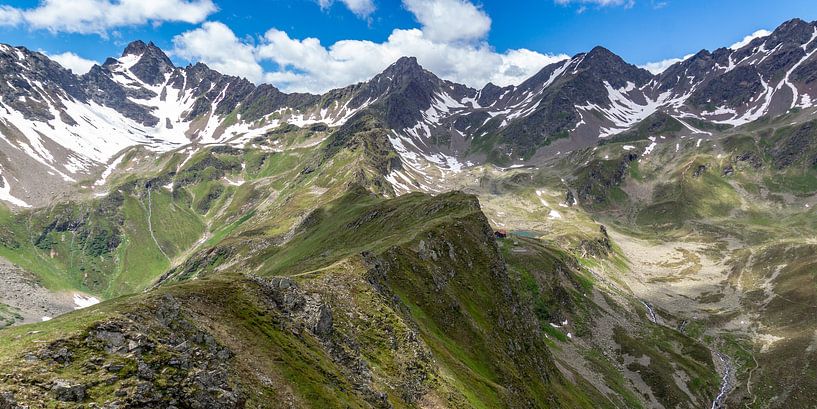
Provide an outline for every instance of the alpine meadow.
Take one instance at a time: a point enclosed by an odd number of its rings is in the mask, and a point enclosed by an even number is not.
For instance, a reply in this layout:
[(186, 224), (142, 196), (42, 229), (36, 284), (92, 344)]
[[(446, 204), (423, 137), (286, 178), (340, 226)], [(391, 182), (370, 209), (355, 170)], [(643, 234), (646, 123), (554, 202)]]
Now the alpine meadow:
[[(0, 34), (23, 44), (0, 45), (0, 408), (405, 408), (780, 409), (817, 407), (817, 23), (793, 15), (736, 43), (655, 64), (632, 63), (600, 44), (622, 44), (625, 29), (604, 34), (589, 27), (636, 13), (680, 16), (682, 6), (707, 14), (707, 2), (587, 0), (523, 1), (515, 5), (465, 0), (275, 0), (254, 14), (251, 3), (202, 0), (0, 1)], [(585, 51), (550, 54), (500, 44), (537, 44), (531, 31), (551, 35), (561, 22), (587, 25)], [(766, 24), (759, 16), (778, 5), (751, 0), (731, 22), (705, 28), (713, 33)], [(509, 31), (504, 8), (552, 11), (546, 22)], [(636, 55), (638, 47), (656, 40), (646, 24), (643, 35), (621, 54)], [(257, 23), (268, 29), (267, 18), (290, 32), (238, 27)], [(683, 18), (687, 30), (703, 30), (705, 23)], [(386, 30), (405, 21), (419, 28)], [(701, 44), (693, 36), (684, 47), (700, 50)], [(113, 58), (95, 55), (116, 46)]]

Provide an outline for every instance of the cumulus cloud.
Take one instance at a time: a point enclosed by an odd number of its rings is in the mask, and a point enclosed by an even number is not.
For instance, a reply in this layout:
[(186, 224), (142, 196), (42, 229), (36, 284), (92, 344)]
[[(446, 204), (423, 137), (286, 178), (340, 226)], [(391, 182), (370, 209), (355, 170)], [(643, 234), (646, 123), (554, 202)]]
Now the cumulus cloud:
[(64, 53), (52, 55), (48, 55), (49, 58), (55, 61), (64, 67), (71, 70), (74, 74), (81, 75), (86, 73), (98, 62), (83, 58), (72, 52), (64, 52)]
[(733, 50), (737, 50), (747, 45), (756, 38), (764, 37), (768, 36), (773, 33), (765, 29), (761, 29), (756, 31), (749, 35), (745, 36), (742, 40), (732, 44), (729, 48)]
[(17, 8), (9, 6), (0, 6), (0, 25), (24, 25), (33, 29), (42, 29), (54, 32), (65, 32), (87, 34), (106, 34), (108, 30), (118, 27), (171, 22), (200, 23), (218, 9), (211, 0), (74, 0), (70, 1), (60, 0), (43, 0), (33, 8)]
[(422, 31), (428, 39), (441, 42), (464, 41), (470, 41), (484, 38), (490, 30), (491, 20), (487, 14), (469, 1), (461, 0), (403, 0), (404, 7), (411, 12), (422, 26)]
[(190, 61), (200, 61), (207, 64), (212, 68), (223, 73), (243, 77), (255, 82), (263, 81), (263, 69), (256, 59), (254, 46), (241, 41), (229, 27), (219, 22), (206, 22), (200, 27), (173, 37), (174, 48), (172, 54)]
[(294, 39), (284, 32), (274, 29), (266, 33), (262, 42), (257, 48), (257, 57), (261, 60), (268, 60), (275, 63), (279, 69), (265, 74), (266, 80), (288, 91), (321, 92), (371, 78), (402, 56), (415, 56), (420, 64), (441, 77), (476, 87), (483, 87), (488, 81), (500, 85), (516, 84), (529, 77), (546, 65), (568, 57), (547, 55), (524, 49), (497, 53), (488, 44), (480, 43), (469, 45), (437, 42), (427, 37), (421, 29), (394, 30), (384, 43), (354, 40), (339, 41), (326, 48), (316, 38)]
[(676, 63), (683, 61), (693, 56), (693, 54), (688, 54), (681, 58), (672, 58), (660, 61), (654, 62), (650, 62), (638, 67), (645, 69), (655, 75), (659, 74), (663, 72), (668, 68)]
[(23, 19), (23, 14), (20, 10), (10, 6), (2, 5), (0, 8), (0, 25), (5, 26), (15, 26), (21, 23)]
[[(316, 38), (293, 38), (287, 32), (272, 28), (256, 41), (238, 39), (226, 25), (219, 23), (205, 23), (202, 27), (182, 34), (174, 38), (174, 54), (191, 61), (200, 60), (225, 73), (244, 76), (255, 82), (269, 82), (286, 91), (313, 92), (317, 93), (369, 79), (403, 56), (415, 56), (421, 65), (443, 78), (480, 88), (490, 81), (501, 86), (520, 83), (548, 64), (569, 58), (565, 55), (548, 55), (525, 49), (514, 49), (499, 53), (485, 41), (490, 25), (490, 19), (482, 10), (470, 3), (460, 0), (404, 0), (404, 6), (415, 15), (422, 28), (394, 29), (385, 41), (343, 40), (325, 46)], [(261, 64), (275, 67), (264, 71)], [(446, 18), (458, 23), (445, 24)], [(222, 41), (221, 45), (213, 46), (215, 41)], [(469, 26), (464, 22), (469, 19), (473, 24)]]
[[(373, 0), (338, 0), (342, 3), (351, 11), (356, 15), (362, 18), (367, 18), (374, 12), (376, 8)], [(325, 10), (329, 8), (336, 0), (318, 0), (320, 7)]]
[(584, 7), (588, 5), (594, 5), (602, 7), (615, 6), (633, 7), (635, 3), (635, 0), (554, 0), (556, 4), (567, 6), (566, 5), (576, 4), (581, 5)]

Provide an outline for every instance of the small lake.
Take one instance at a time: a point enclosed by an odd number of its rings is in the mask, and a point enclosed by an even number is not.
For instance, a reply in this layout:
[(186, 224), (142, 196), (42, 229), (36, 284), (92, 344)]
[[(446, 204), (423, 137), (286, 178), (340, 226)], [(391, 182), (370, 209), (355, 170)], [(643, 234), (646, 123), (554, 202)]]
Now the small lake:
[(511, 235), (528, 238), (539, 238), (545, 234), (541, 232), (540, 232), (525, 230), (518, 230), (514, 231), (511, 231), (510, 234)]

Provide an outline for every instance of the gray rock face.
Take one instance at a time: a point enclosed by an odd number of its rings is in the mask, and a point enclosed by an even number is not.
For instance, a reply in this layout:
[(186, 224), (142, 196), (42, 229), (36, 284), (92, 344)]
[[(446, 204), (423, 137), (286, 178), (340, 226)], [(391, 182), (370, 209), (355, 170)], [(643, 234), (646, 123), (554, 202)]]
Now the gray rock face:
[(0, 409), (17, 409), (21, 407), (17, 405), (17, 403), (13, 394), (9, 392), (2, 392), (0, 395)]
[[(341, 126), (339, 138), (350, 132), (369, 133), (380, 139), (366, 145), (390, 145), (395, 137), (404, 140), (401, 155), (393, 155), (399, 148), (377, 150), (392, 158), (378, 165), (379, 171), (407, 170), (400, 164), (423, 158), (450, 166), (471, 163), (493, 162), (502, 166), (521, 163), (536, 164), (538, 160), (598, 143), (599, 139), (629, 131), (653, 114), (660, 113), (670, 119), (689, 118), (724, 126), (738, 125), (812, 105), (817, 99), (817, 57), (816, 24), (794, 19), (780, 26), (770, 36), (756, 39), (740, 49), (704, 50), (656, 75), (630, 64), (602, 46), (547, 66), (520, 85), (500, 87), (491, 83), (479, 90), (439, 78), (410, 57), (401, 58), (371, 80), (317, 95), (283, 92), (269, 84), (256, 85), (242, 78), (222, 74), (200, 63), (178, 68), (157, 45), (136, 40), (128, 45), (119, 59), (110, 59), (79, 77), (41, 54), (20, 47), (0, 46), (0, 97), (7, 107), (33, 122), (57, 121), (93, 135), (96, 124), (71, 109), (77, 103), (109, 114), (108, 107), (123, 117), (122, 133), (115, 134), (131, 145), (174, 146), (222, 137), (232, 124), (271, 126), (273, 119), (283, 122), (305, 119)], [(74, 151), (63, 142), (46, 147), (58, 163), (54, 166), (78, 181), (100, 170), (101, 162), (111, 161)], [(53, 171), (11, 143), (0, 143), (0, 152), (14, 159), (2, 164), (8, 172), (30, 184), (16, 164), (38, 167), (39, 175)], [(14, 126), (0, 127), (7, 140), (22, 140), (24, 135)], [(168, 114), (162, 105), (171, 97), (185, 108)], [(88, 164), (81, 173), (70, 170), (77, 155)], [(13, 194), (28, 198), (35, 188), (13, 188)], [(705, 132), (685, 127), (679, 132), (689, 136)], [(38, 189), (33, 200), (46, 202)]]
[(175, 68), (172, 62), (162, 50), (157, 47), (151, 42), (147, 44), (141, 41), (135, 41), (127, 46), (123, 55), (140, 55), (141, 57), (137, 63), (130, 69), (139, 79), (148, 84), (155, 85), (164, 83), (166, 74), (173, 72)]
[[(760, 109), (762, 114), (780, 114), (799, 103), (790, 92), (790, 86), (798, 89), (797, 95), (803, 95), (806, 86), (815, 79), (814, 69), (817, 65), (817, 58), (813, 55), (807, 58), (817, 46), (817, 41), (813, 41), (817, 24), (795, 19), (783, 24), (767, 37), (756, 38), (748, 44), (737, 50), (721, 48), (711, 52), (704, 50), (690, 58), (672, 66), (657, 77), (657, 91), (681, 95), (692, 92), (687, 102), (691, 106), (700, 110), (712, 110), (717, 107), (725, 107), (741, 114)], [(792, 69), (788, 84), (780, 85)]]
[(128, 99), (128, 91), (120, 85), (112, 80), (110, 70), (105, 66), (94, 66), (91, 70), (82, 77), (82, 82), (89, 99), (99, 104), (113, 109), (130, 119), (142, 124), (149, 126), (153, 126), (158, 122), (158, 118), (152, 115), (149, 109)]
[[(44, 317), (52, 318), (74, 310), (75, 306), (70, 294), (56, 294), (46, 289), (29, 273), (16, 266), (0, 259), (0, 304), (8, 305), (20, 314), (21, 319), (18, 323), (28, 323), (41, 322)], [(14, 248), (14, 243), (4, 243), (6, 247)]]
[[(3, 80), (0, 84), (0, 96), (5, 104), (22, 114), (26, 119), (44, 121), (54, 119), (54, 115), (49, 111), (49, 104), (64, 98), (68, 98), (83, 101), (87, 99), (84, 89), (79, 79), (73, 74), (42, 54), (31, 51), (23, 47), (13, 47), (6, 45), (0, 45), (0, 76)], [(36, 83), (40, 84), (39, 88)]]
[[(99, 402), (103, 407), (148, 408), (188, 407), (195, 408), (239, 408), (244, 406), (244, 399), (230, 376), (230, 362), (234, 353), (218, 343), (212, 335), (198, 328), (185, 318), (185, 314), (179, 302), (170, 295), (158, 300), (155, 310), (130, 313), (128, 317), (121, 317), (97, 323), (84, 334), (56, 341), (43, 347), (25, 360), (30, 365), (42, 365), (49, 368), (69, 368), (64, 376), (51, 382), (31, 385), (22, 374), (11, 374), (0, 386), (20, 389), (25, 384), (25, 402), (56, 401), (82, 405), (90, 400), (89, 391), (103, 383), (115, 389), (115, 400)], [(7, 392), (0, 396), (0, 408), (16, 408), (15, 397)], [(68, 375), (79, 367), (84, 375), (92, 375), (93, 383), (81, 383)], [(78, 354), (82, 354), (82, 360), (74, 359)]]
[(84, 401), (87, 395), (87, 387), (84, 385), (72, 385), (69, 381), (57, 380), (51, 390), (52, 390), (54, 397), (57, 401), (68, 402), (80, 402)]
[(322, 302), (318, 295), (310, 295), (301, 290), (294, 281), (286, 277), (274, 277), (268, 280), (255, 276), (254, 281), (259, 284), (271, 301), (279, 311), (290, 318), (294, 325), (303, 327), (311, 332), (320, 339), (328, 341), (333, 329), (333, 319), (331, 307), (327, 304)]
[(756, 67), (750, 66), (744, 67), (739, 67), (723, 75), (715, 77), (698, 90), (691, 96), (690, 101), (693, 105), (702, 106), (709, 104), (714, 104), (714, 106), (738, 106), (748, 103), (763, 87), (762, 79)]

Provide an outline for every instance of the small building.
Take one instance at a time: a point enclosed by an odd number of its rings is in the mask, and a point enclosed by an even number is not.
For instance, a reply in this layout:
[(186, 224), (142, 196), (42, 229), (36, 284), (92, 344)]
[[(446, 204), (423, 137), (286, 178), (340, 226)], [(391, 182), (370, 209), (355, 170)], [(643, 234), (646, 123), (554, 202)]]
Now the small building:
[(506, 238), (508, 234), (507, 230), (501, 229), (500, 230), (496, 230), (494, 233), (496, 238), (503, 239), (501, 238)]

